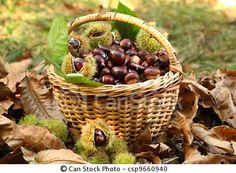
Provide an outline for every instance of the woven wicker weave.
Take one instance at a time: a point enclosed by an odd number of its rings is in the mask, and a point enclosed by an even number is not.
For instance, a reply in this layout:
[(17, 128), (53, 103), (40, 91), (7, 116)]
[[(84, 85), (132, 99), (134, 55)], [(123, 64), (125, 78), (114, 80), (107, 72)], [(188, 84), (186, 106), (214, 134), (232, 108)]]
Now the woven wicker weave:
[(114, 131), (117, 136), (122, 138), (129, 143), (135, 140), (135, 139), (148, 124), (154, 138), (161, 134), (167, 125), (177, 102), (180, 81), (182, 76), (182, 70), (171, 45), (163, 35), (153, 27), (138, 18), (122, 14), (110, 12), (106, 12), (104, 13), (98, 13), (85, 16), (76, 19), (69, 27), (69, 33), (82, 24), (94, 21), (118, 21), (132, 24), (139, 27), (152, 35), (155, 39), (159, 41), (168, 54), (170, 62), (170, 71), (163, 76), (161, 76), (154, 80), (150, 80), (140, 83), (125, 85), (105, 85), (98, 87), (91, 87), (66, 83), (63, 78), (54, 73), (52, 66), (48, 71), (49, 79), (53, 85), (54, 93), (59, 105), (67, 120), (69, 122), (75, 127), (79, 129), (91, 119), (100, 118), (107, 122)]

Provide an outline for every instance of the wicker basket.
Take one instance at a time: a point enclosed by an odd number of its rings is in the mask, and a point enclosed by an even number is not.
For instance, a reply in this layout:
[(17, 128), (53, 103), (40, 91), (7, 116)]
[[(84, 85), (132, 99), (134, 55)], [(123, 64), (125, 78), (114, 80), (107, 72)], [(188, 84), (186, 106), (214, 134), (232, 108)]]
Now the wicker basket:
[(116, 136), (120, 137), (129, 143), (133, 141), (147, 125), (149, 126), (153, 137), (156, 137), (160, 135), (168, 124), (173, 111), (176, 105), (179, 91), (179, 83), (182, 77), (182, 70), (171, 45), (163, 35), (153, 27), (138, 18), (122, 14), (110, 12), (100, 13), (92, 14), (78, 18), (74, 22), (69, 25), (69, 33), (82, 24), (94, 21), (117, 21), (131, 24), (137, 26), (150, 34), (159, 41), (168, 54), (170, 62), (170, 71), (163, 76), (161, 76), (154, 80), (150, 80), (140, 83), (125, 85), (105, 85), (98, 87), (93, 87), (78, 85), (67, 83), (59, 76), (55, 73), (52, 67), (48, 70), (49, 80), (53, 85), (54, 94), (59, 104), (60, 108), (64, 114), (67, 121), (71, 123), (74, 127), (79, 129), (88, 122), (88, 120), (100, 118), (107, 122), (114, 131)]

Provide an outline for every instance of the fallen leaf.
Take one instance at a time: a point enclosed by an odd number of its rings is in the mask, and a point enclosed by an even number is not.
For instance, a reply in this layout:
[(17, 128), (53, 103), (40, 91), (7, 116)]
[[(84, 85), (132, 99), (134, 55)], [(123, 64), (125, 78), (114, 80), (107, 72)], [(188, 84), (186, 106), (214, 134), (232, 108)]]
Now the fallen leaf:
[(236, 160), (236, 158), (234, 157), (227, 156), (223, 155), (215, 154), (209, 154), (205, 156), (200, 154), (200, 153), (197, 149), (192, 147), (186, 146), (184, 151), (185, 159), (184, 164), (212, 164), (229, 163), (234, 163)]
[(0, 78), (0, 82), (2, 82), (6, 85), (7, 85), (9, 89), (10, 89), (12, 93), (14, 93), (16, 92), (16, 88), (17, 86), (20, 82), (25, 76), (25, 72), (30, 65), (31, 65), (32, 61), (32, 59), (27, 59), (17, 62), (15, 62), (10, 64), (6, 64), (5, 66), (8, 72), (9, 72), (7, 76), (1, 79)]
[[(223, 140), (221, 140), (209, 130), (202, 124), (197, 123), (193, 123), (191, 129), (192, 127), (192, 132), (194, 135), (194, 136), (208, 144), (210, 146), (216, 147), (232, 155), (236, 155), (236, 151), (234, 150), (233, 146), (235, 143), (235, 142)], [(215, 152), (217, 152), (216, 150)]]
[(0, 115), (1, 115), (8, 112), (8, 110), (14, 103), (14, 102), (8, 99), (6, 100), (0, 100)]
[(26, 114), (34, 114), (41, 118), (51, 118), (64, 120), (64, 116), (60, 110), (57, 104), (52, 92), (52, 88), (51, 88), (45, 85), (49, 85), (49, 81), (42, 81), (45, 80), (45, 76), (34, 75), (32, 74), (30, 75), (26, 75), (22, 81), (19, 87), (20, 94), (20, 98), (23, 105), (23, 108)]
[(236, 143), (236, 129), (234, 128), (229, 127), (225, 125), (221, 125), (223, 126), (218, 126), (211, 129), (210, 131), (220, 139), (222, 140), (231, 141), (235, 141)]
[(6, 77), (8, 73), (6, 69), (4, 64), (6, 63), (4, 63), (2, 58), (0, 58), (0, 79), (5, 77), (5, 75)]
[(53, 134), (49, 132), (50, 131), (46, 129), (35, 125), (14, 125), (13, 128), (13, 135), (15, 139), (20, 139), (23, 143), (22, 145), (23, 147), (31, 149), (37, 152), (42, 150), (51, 149), (62, 149), (66, 148), (63, 142), (62, 142)]
[[(177, 110), (174, 114), (174, 117), (171, 122), (171, 125), (182, 132), (184, 136), (186, 143), (186, 145), (191, 145), (191, 144), (193, 140), (193, 134), (192, 134), (190, 126), (191, 126), (192, 122), (187, 122), (187, 118), (182, 114), (178, 111)], [(193, 120), (188, 120), (191, 121)]]
[(214, 105), (212, 106), (214, 110), (218, 115), (222, 122), (228, 122), (229, 119), (235, 119), (236, 121), (236, 110), (234, 106), (230, 91), (228, 88), (224, 87), (217, 87), (211, 91), (211, 94), (214, 99)]
[(4, 158), (0, 159), (0, 164), (23, 164), (28, 163), (23, 159), (23, 155), (21, 150), (19, 146), (18, 148), (17, 148), (5, 156)]
[(1, 159), (5, 156), (10, 152), (13, 150), (9, 147), (9, 146), (2, 138), (1, 136), (0, 138), (0, 159)]
[(189, 88), (190, 82), (189, 80), (183, 80), (180, 85), (180, 89), (179, 96), (178, 100), (177, 109), (181, 114), (185, 116), (186, 120), (188, 123), (192, 123), (193, 119), (196, 115), (198, 108), (199, 94), (198, 94), (191, 90), (190, 86)]
[(22, 150), (24, 155), (25, 156), (23, 156), (26, 161), (30, 163), (41, 164), (89, 164), (83, 160), (82, 159), (80, 156), (70, 150), (64, 149), (56, 150), (50, 149), (52, 150), (46, 150), (35, 153), (34, 152), (23, 148)]
[(152, 140), (151, 131), (149, 127), (146, 127), (142, 133), (140, 133), (140, 134), (136, 139), (135, 143), (133, 145), (133, 151), (137, 153), (140, 152), (141, 152), (143, 144), (144, 145), (153, 143), (152, 142)]
[(14, 124), (16, 123), (2, 115), (0, 115), (0, 137), (13, 149), (15, 149), (21, 145), (22, 143), (21, 141), (17, 139), (13, 139), (13, 125), (16, 125)]
[(161, 164), (161, 160), (158, 156), (154, 156), (152, 152), (151, 151), (148, 151), (144, 152), (136, 153), (135, 156), (137, 159), (140, 158), (144, 158), (150, 161), (154, 164)]
[(221, 87), (226, 87), (230, 90), (232, 97), (234, 105), (236, 106), (236, 72), (234, 71), (218, 70), (215, 75), (216, 79), (217, 77), (218, 79), (216, 83), (216, 86)]

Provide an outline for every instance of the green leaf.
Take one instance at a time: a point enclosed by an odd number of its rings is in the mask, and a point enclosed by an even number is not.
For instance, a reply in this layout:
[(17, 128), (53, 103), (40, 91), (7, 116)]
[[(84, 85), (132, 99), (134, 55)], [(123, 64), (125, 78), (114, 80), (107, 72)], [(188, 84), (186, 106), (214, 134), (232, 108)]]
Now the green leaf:
[[(139, 30), (139, 28), (133, 25), (125, 23), (121, 23), (121, 22), (114, 21), (113, 23), (113, 27), (117, 29), (121, 35), (122, 38), (128, 38), (132, 40), (135, 40), (135, 38)], [(129, 15), (136, 17), (136, 16), (135, 12), (134, 12), (126, 6), (120, 2), (119, 2), (118, 6), (116, 10), (117, 13), (121, 13)]]
[(56, 64), (61, 65), (64, 57), (67, 53), (68, 49), (67, 40), (68, 42), (68, 31), (67, 24), (64, 18), (62, 17), (57, 17), (53, 22), (52, 24), (49, 32), (47, 42), (48, 40), (48, 48), (51, 60)]
[(78, 73), (69, 73), (71, 74), (67, 74), (65, 77), (66, 82), (69, 82), (75, 84), (83, 84), (96, 87), (98, 86), (102, 86), (104, 84), (96, 82), (85, 77), (82, 74)]

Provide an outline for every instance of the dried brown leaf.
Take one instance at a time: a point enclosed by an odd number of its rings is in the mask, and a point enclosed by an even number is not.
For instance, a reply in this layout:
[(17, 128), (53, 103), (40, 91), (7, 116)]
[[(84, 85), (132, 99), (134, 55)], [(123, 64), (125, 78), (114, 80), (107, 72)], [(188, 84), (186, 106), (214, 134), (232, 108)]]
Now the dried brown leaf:
[(24, 111), (28, 114), (34, 114), (41, 118), (49, 118), (60, 119), (64, 119), (64, 117), (57, 104), (52, 92), (52, 89), (45, 85), (46, 83), (49, 84), (45, 81), (45, 76), (33, 75), (24, 76), (26, 77), (23, 79), (19, 88), (21, 96), (20, 98), (23, 105), (23, 107)]
[(21, 145), (23, 143), (20, 140), (16, 139), (13, 138), (13, 127), (15, 124), (16, 123), (2, 115), (0, 115), (0, 137), (13, 149), (15, 149)]
[(178, 102), (177, 109), (182, 115), (184, 115), (188, 123), (192, 123), (193, 118), (195, 117), (198, 109), (198, 106), (199, 94), (193, 92), (189, 86), (190, 84), (190, 80), (185, 80), (181, 82), (180, 86), (180, 90)]
[(1, 79), (0, 78), (0, 82), (2, 82), (6, 85), (7, 85), (9, 89), (10, 89), (12, 93), (15, 93), (16, 91), (16, 87), (21, 81), (25, 76), (25, 72), (30, 65), (31, 65), (32, 61), (32, 59), (27, 59), (17, 62), (15, 62), (10, 64), (6, 64), (5, 66), (8, 72), (9, 72), (7, 76)]
[(23, 155), (21, 151), (20, 147), (17, 147), (17, 148), (13, 150), (13, 151), (8, 154), (3, 158), (0, 160), (0, 164), (23, 164), (28, 163), (23, 159)]
[(6, 100), (0, 100), (0, 115), (1, 115), (8, 112), (8, 109), (12, 106), (14, 102), (8, 99)]
[(216, 85), (219, 87), (226, 87), (230, 90), (232, 97), (234, 105), (236, 106), (236, 72), (234, 71), (218, 70), (216, 73), (215, 77), (218, 78)]
[(8, 73), (6, 69), (4, 64), (5, 64), (2, 58), (0, 58), (0, 79), (5, 77), (5, 75), (6, 77)]
[(150, 151), (145, 151), (147, 152), (142, 152), (135, 154), (135, 156), (137, 159), (140, 158), (144, 158), (150, 161), (155, 164), (161, 164), (161, 160), (158, 156), (154, 156), (152, 152)]
[(236, 110), (234, 105), (233, 102), (230, 91), (228, 88), (224, 87), (217, 87), (211, 91), (211, 94), (214, 99), (214, 103), (213, 107), (214, 111), (218, 114), (219, 118), (224, 122), (225, 120), (226, 122), (230, 119), (235, 119), (236, 121)]
[(185, 149), (184, 156), (185, 154), (185, 159), (184, 164), (211, 164), (228, 163), (234, 163), (236, 160), (236, 158), (234, 157), (227, 156), (216, 154), (209, 154), (205, 156), (200, 154), (200, 153), (197, 149), (192, 147), (186, 146)]
[(13, 126), (13, 135), (15, 139), (19, 139), (23, 142), (22, 146), (33, 150), (37, 152), (42, 150), (51, 149), (62, 149), (66, 148), (64, 144), (53, 134), (49, 132), (50, 131), (46, 129), (38, 126), (32, 125), (17, 125)]
[(56, 150), (50, 149), (52, 150), (46, 150), (35, 153), (34, 151), (21, 147), (22, 153), (23, 153), (23, 157), (28, 163), (33, 164), (58, 164), (56, 163), (65, 164), (84, 164), (88, 162), (83, 161), (81, 157), (75, 153), (74, 153), (70, 150), (64, 149)]
[(229, 127), (225, 125), (221, 125), (223, 126), (217, 126), (211, 129), (210, 131), (219, 138), (219, 139), (228, 141), (232, 141), (236, 142), (236, 129), (234, 128)]
[[(194, 123), (193, 125), (192, 123), (192, 132), (194, 135), (194, 136), (208, 144), (210, 146), (216, 147), (232, 155), (235, 155), (236, 153), (233, 147), (233, 144), (234, 146), (235, 142), (230, 142), (225, 140), (221, 140), (209, 130), (203, 125), (198, 123)], [(216, 152), (219, 150), (215, 151)]]
[(186, 144), (187, 145), (191, 145), (191, 144), (193, 140), (193, 134), (192, 134), (190, 126), (191, 126), (191, 123), (188, 123), (186, 118), (183, 114), (178, 111), (177, 110), (174, 114), (174, 117), (171, 122), (171, 125), (182, 132), (185, 138)]

